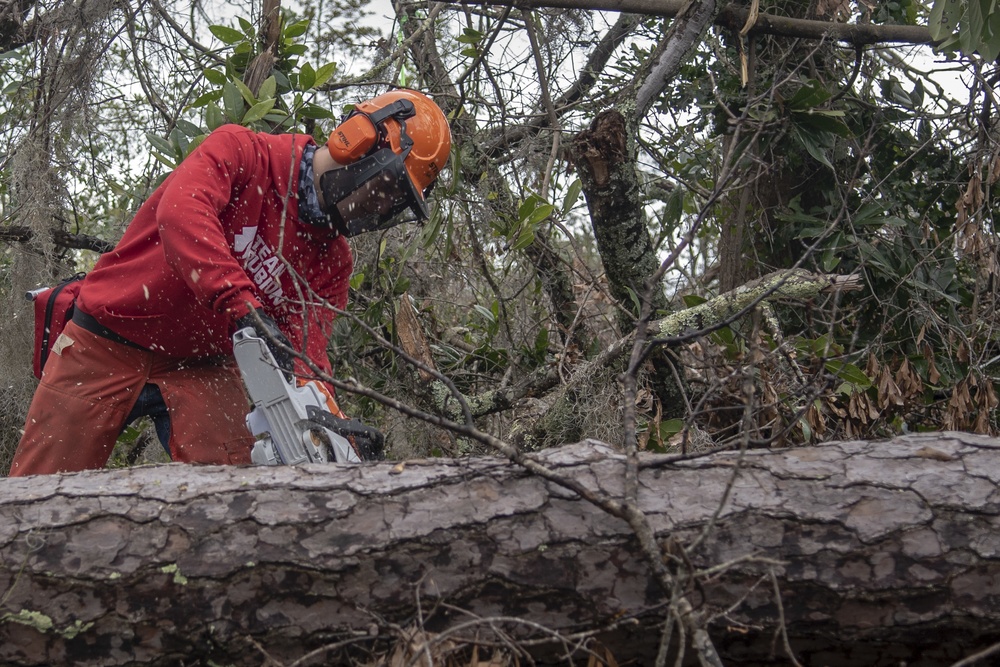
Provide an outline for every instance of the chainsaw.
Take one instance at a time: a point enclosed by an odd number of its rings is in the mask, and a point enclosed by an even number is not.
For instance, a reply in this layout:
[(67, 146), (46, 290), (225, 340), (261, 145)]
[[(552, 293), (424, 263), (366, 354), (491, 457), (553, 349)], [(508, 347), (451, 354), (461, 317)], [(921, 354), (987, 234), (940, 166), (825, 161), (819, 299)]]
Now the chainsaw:
[(265, 340), (259, 337), (252, 327), (235, 331), (233, 338), (235, 359), (254, 407), (246, 418), (247, 427), (257, 439), (251, 453), (253, 463), (261, 465), (296, 465), (306, 463), (357, 463), (363, 461), (384, 459), (382, 433), (356, 420), (345, 417), (328, 391), (318, 381), (307, 381), (297, 386), (285, 378)]

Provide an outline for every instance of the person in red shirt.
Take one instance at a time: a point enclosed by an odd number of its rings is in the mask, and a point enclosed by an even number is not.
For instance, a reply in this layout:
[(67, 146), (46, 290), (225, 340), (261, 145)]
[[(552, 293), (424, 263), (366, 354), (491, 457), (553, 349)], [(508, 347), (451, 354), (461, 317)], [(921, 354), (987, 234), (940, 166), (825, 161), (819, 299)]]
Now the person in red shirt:
[(150, 415), (172, 460), (203, 463), (249, 463), (253, 439), (243, 422), (250, 407), (232, 354), (232, 332), (250, 325), (268, 342), (277, 362), (287, 373), (312, 374), (295, 349), (327, 374), (332, 370), (325, 352), (335, 308), (345, 308), (353, 262), (347, 237), (397, 224), (408, 217), (427, 218), (427, 195), (448, 158), (451, 140), (447, 120), (438, 106), (419, 91), (394, 90), (362, 103), (335, 129), (326, 145), (318, 148), (307, 134), (268, 135), (230, 124), (214, 131), (179, 165), (141, 207), (115, 249), (103, 255), (83, 281), (72, 318), (53, 345), (29, 411), (9, 475), (18, 476), (104, 467), (123, 428), (140, 415)]

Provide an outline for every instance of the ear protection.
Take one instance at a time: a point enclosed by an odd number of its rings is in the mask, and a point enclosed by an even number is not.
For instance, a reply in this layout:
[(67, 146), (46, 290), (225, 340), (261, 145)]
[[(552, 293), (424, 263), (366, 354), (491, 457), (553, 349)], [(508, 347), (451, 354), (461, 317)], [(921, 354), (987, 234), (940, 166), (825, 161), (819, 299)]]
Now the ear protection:
[(337, 127), (330, 136), (327, 145), (331, 155), (335, 161), (342, 165), (352, 164), (365, 155), (375, 147), (380, 138), (380, 134), (369, 116), (363, 113), (355, 112)]
[(330, 135), (327, 146), (333, 159), (342, 165), (351, 164), (372, 152), (390, 137), (383, 122), (390, 118), (395, 119), (400, 126), (400, 149), (405, 151), (412, 143), (405, 131), (405, 119), (415, 116), (415, 108), (411, 101), (403, 99), (381, 108), (375, 109), (370, 112), (363, 108), (366, 104), (359, 105)]

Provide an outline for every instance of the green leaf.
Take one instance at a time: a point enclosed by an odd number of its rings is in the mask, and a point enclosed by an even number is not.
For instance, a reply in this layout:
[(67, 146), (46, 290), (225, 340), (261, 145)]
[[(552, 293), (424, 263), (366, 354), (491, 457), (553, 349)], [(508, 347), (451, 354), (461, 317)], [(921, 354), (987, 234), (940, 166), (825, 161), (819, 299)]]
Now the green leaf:
[(202, 134), (201, 128), (193, 123), (179, 118), (176, 122), (176, 127), (182, 131), (187, 137), (194, 137)]
[(830, 162), (826, 154), (825, 147), (820, 144), (814, 134), (796, 129), (796, 134), (801, 144), (814, 159), (833, 170), (833, 166)]
[(186, 154), (188, 155), (198, 147), (204, 140), (208, 135), (206, 134), (199, 134), (190, 141), (187, 147)]
[(242, 119), (242, 125), (248, 125), (261, 119), (274, 107), (275, 101), (273, 98), (264, 100), (252, 106), (246, 113)]
[(163, 156), (158, 152), (154, 151), (152, 155), (157, 161), (163, 164), (169, 168), (169, 169), (173, 169), (177, 166), (177, 162), (168, 157)]
[(846, 362), (835, 360), (829, 360), (824, 365), (826, 370), (841, 379), (855, 385), (861, 389), (867, 389), (872, 386), (872, 382), (862, 370), (855, 365)]
[(983, 40), (979, 48), (980, 54), (986, 62), (994, 62), (1000, 55), (1000, 11), (992, 10), (986, 13), (987, 19), (987, 29), (983, 36)]
[(551, 215), (555, 208), (552, 204), (544, 203), (536, 207), (524, 221), (525, 224), (534, 227), (546, 219)]
[(630, 287), (626, 287), (629, 296), (634, 308), (633, 314), (638, 315), (641, 311), (641, 302), (639, 297), (637, 293)]
[(659, 426), (659, 432), (661, 439), (665, 440), (681, 432), (684, 428), (684, 419), (668, 419), (661, 422)]
[(257, 98), (250, 89), (246, 86), (244, 82), (238, 79), (234, 79), (232, 83), (236, 86), (246, 103), (252, 106), (258, 102)]
[[(188, 138), (184, 132), (177, 127), (176, 127), (169, 133), (169, 138), (171, 143), (174, 148), (174, 155), (182, 158), (186, 153), (188, 142)], [(197, 131), (193, 134), (197, 135), (201, 131)]]
[(315, 80), (312, 87), (319, 87), (326, 83), (335, 72), (337, 67), (336, 63), (331, 62), (321, 66), (316, 72)]
[(959, 49), (964, 54), (972, 54), (975, 50), (979, 40), (979, 35), (972, 33), (970, 25), (967, 21), (963, 21), (958, 28)]
[(288, 38), (293, 38), (293, 39), (302, 35), (307, 31), (310, 23), (309, 19), (303, 19), (286, 27), (283, 33), (283, 37)]
[(909, 94), (912, 108), (918, 108), (922, 106), (924, 102), (924, 93), (925, 93), (922, 79), (918, 79), (913, 90)]
[(199, 96), (186, 108), (191, 109), (201, 108), (211, 102), (217, 101), (222, 98), (222, 90), (214, 90)]
[(493, 314), (492, 311), (478, 304), (473, 304), (473, 309), (490, 323), (495, 323), (496, 319)]
[(883, 89), (883, 95), (887, 95), (890, 100), (895, 103), (908, 108), (912, 108), (912, 101), (909, 94), (896, 79), (891, 79), (884, 84)]
[(578, 178), (569, 186), (562, 205), (562, 213), (565, 214), (569, 212), (577, 202), (582, 191), (582, 181)]
[(269, 76), (260, 86), (257, 97), (261, 100), (265, 100), (270, 98), (274, 98), (276, 93), (276, 80), (274, 76)]
[(300, 117), (316, 119), (324, 119), (331, 118), (335, 115), (328, 109), (317, 105), (308, 104), (301, 107), (297, 112)]
[(931, 38), (935, 41), (940, 41), (953, 34), (963, 13), (961, 0), (934, 0), (928, 19), (928, 27)]
[(472, 44), (478, 44), (484, 37), (483, 33), (470, 27), (463, 28), (463, 34), (458, 37), (458, 41), (461, 43)]
[(276, 131), (281, 130), (287, 132), (292, 131), (296, 129), (296, 124), (294, 118), (285, 112), (276, 113), (272, 112), (264, 116), (263, 121), (273, 126)]
[(825, 272), (832, 272), (840, 262), (841, 258), (835, 247), (830, 247), (824, 251), (822, 259), (822, 264)]
[(549, 342), (549, 332), (547, 328), (543, 326), (538, 331), (534, 344), (534, 353), (537, 360), (543, 361), (547, 355)]
[(231, 81), (227, 81), (223, 88), (223, 107), (228, 118), (233, 122), (237, 122), (243, 117), (244, 101), (243, 97), (238, 87)]
[(809, 129), (806, 131), (824, 132), (843, 137), (851, 137), (852, 133), (849, 127), (839, 118), (845, 115), (843, 111), (836, 111), (826, 112), (818, 110), (811, 110), (807, 112), (797, 112), (792, 114), (792, 118), (795, 123)]
[(982, 6), (979, 0), (967, 0), (966, 3), (967, 10), (965, 19), (969, 38), (969, 48), (972, 50), (965, 52), (968, 54), (977, 49), (982, 40), (984, 33), (985, 21), (985, 17), (982, 11)]
[(802, 429), (803, 435), (803, 439), (805, 443), (810, 443), (812, 439), (812, 429), (809, 425), (805, 417), (801, 417), (799, 420), (799, 424)]
[(298, 82), (300, 90), (309, 90), (314, 86), (316, 79), (316, 73), (312, 66), (307, 61), (301, 68), (299, 72), (299, 78)]
[(684, 303), (686, 307), (690, 308), (701, 304), (707, 302), (707, 299), (699, 295), (693, 294), (687, 294), (682, 297)]
[(245, 37), (243, 33), (230, 27), (221, 25), (211, 25), (209, 28), (210, 32), (224, 43), (230, 45), (243, 41)]
[(221, 86), (225, 84), (228, 79), (224, 73), (214, 69), (204, 69), (203, 73), (206, 79), (212, 84)]
[(168, 140), (147, 131), (146, 136), (147, 140), (153, 147), (155, 149), (165, 156), (173, 156), (175, 153), (175, 147)]
[(209, 102), (206, 108), (205, 115), (205, 121), (206, 125), (210, 131), (214, 130), (226, 123), (226, 116), (221, 110), (215, 102)]
[(522, 225), (536, 225), (547, 218), (554, 211), (554, 207), (536, 194), (532, 194), (519, 206), (518, 213), (518, 217)]
[(535, 236), (533, 227), (525, 227), (519, 234), (517, 239), (512, 246), (511, 249), (515, 251), (525, 248), (533, 243)]
[(292, 88), (289, 78), (282, 72), (278, 70), (274, 70), (272, 75), (276, 78), (277, 90), (279, 95), (290, 91)]
[(824, 103), (832, 97), (831, 93), (825, 89), (819, 81), (815, 80), (809, 80), (805, 85), (800, 88), (786, 101), (786, 105), (793, 110), (801, 110), (810, 109)]

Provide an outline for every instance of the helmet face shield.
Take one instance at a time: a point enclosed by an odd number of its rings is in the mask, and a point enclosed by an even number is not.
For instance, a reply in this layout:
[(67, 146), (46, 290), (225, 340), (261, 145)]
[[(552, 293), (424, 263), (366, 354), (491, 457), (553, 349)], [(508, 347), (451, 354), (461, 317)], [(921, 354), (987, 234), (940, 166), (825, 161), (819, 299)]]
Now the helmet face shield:
[(414, 218), (420, 221), (429, 217), (426, 199), (447, 160), (451, 144), (450, 128), (442, 110), (424, 94), (409, 89), (397, 89), (358, 104), (331, 134), (327, 142), (330, 157), (340, 166), (322, 173), (318, 179), (326, 218), (319, 226), (330, 226), (346, 236), (353, 236), (370, 231), (384, 229)]
[(385, 147), (351, 164), (325, 172), (319, 179), (325, 206), (324, 212), (331, 218), (336, 229), (348, 237), (375, 230), (387, 228), (403, 222), (408, 208), (417, 219), (427, 219), (428, 211), (424, 199), (414, 186), (404, 166), (405, 155), (399, 155), (389, 147)]

